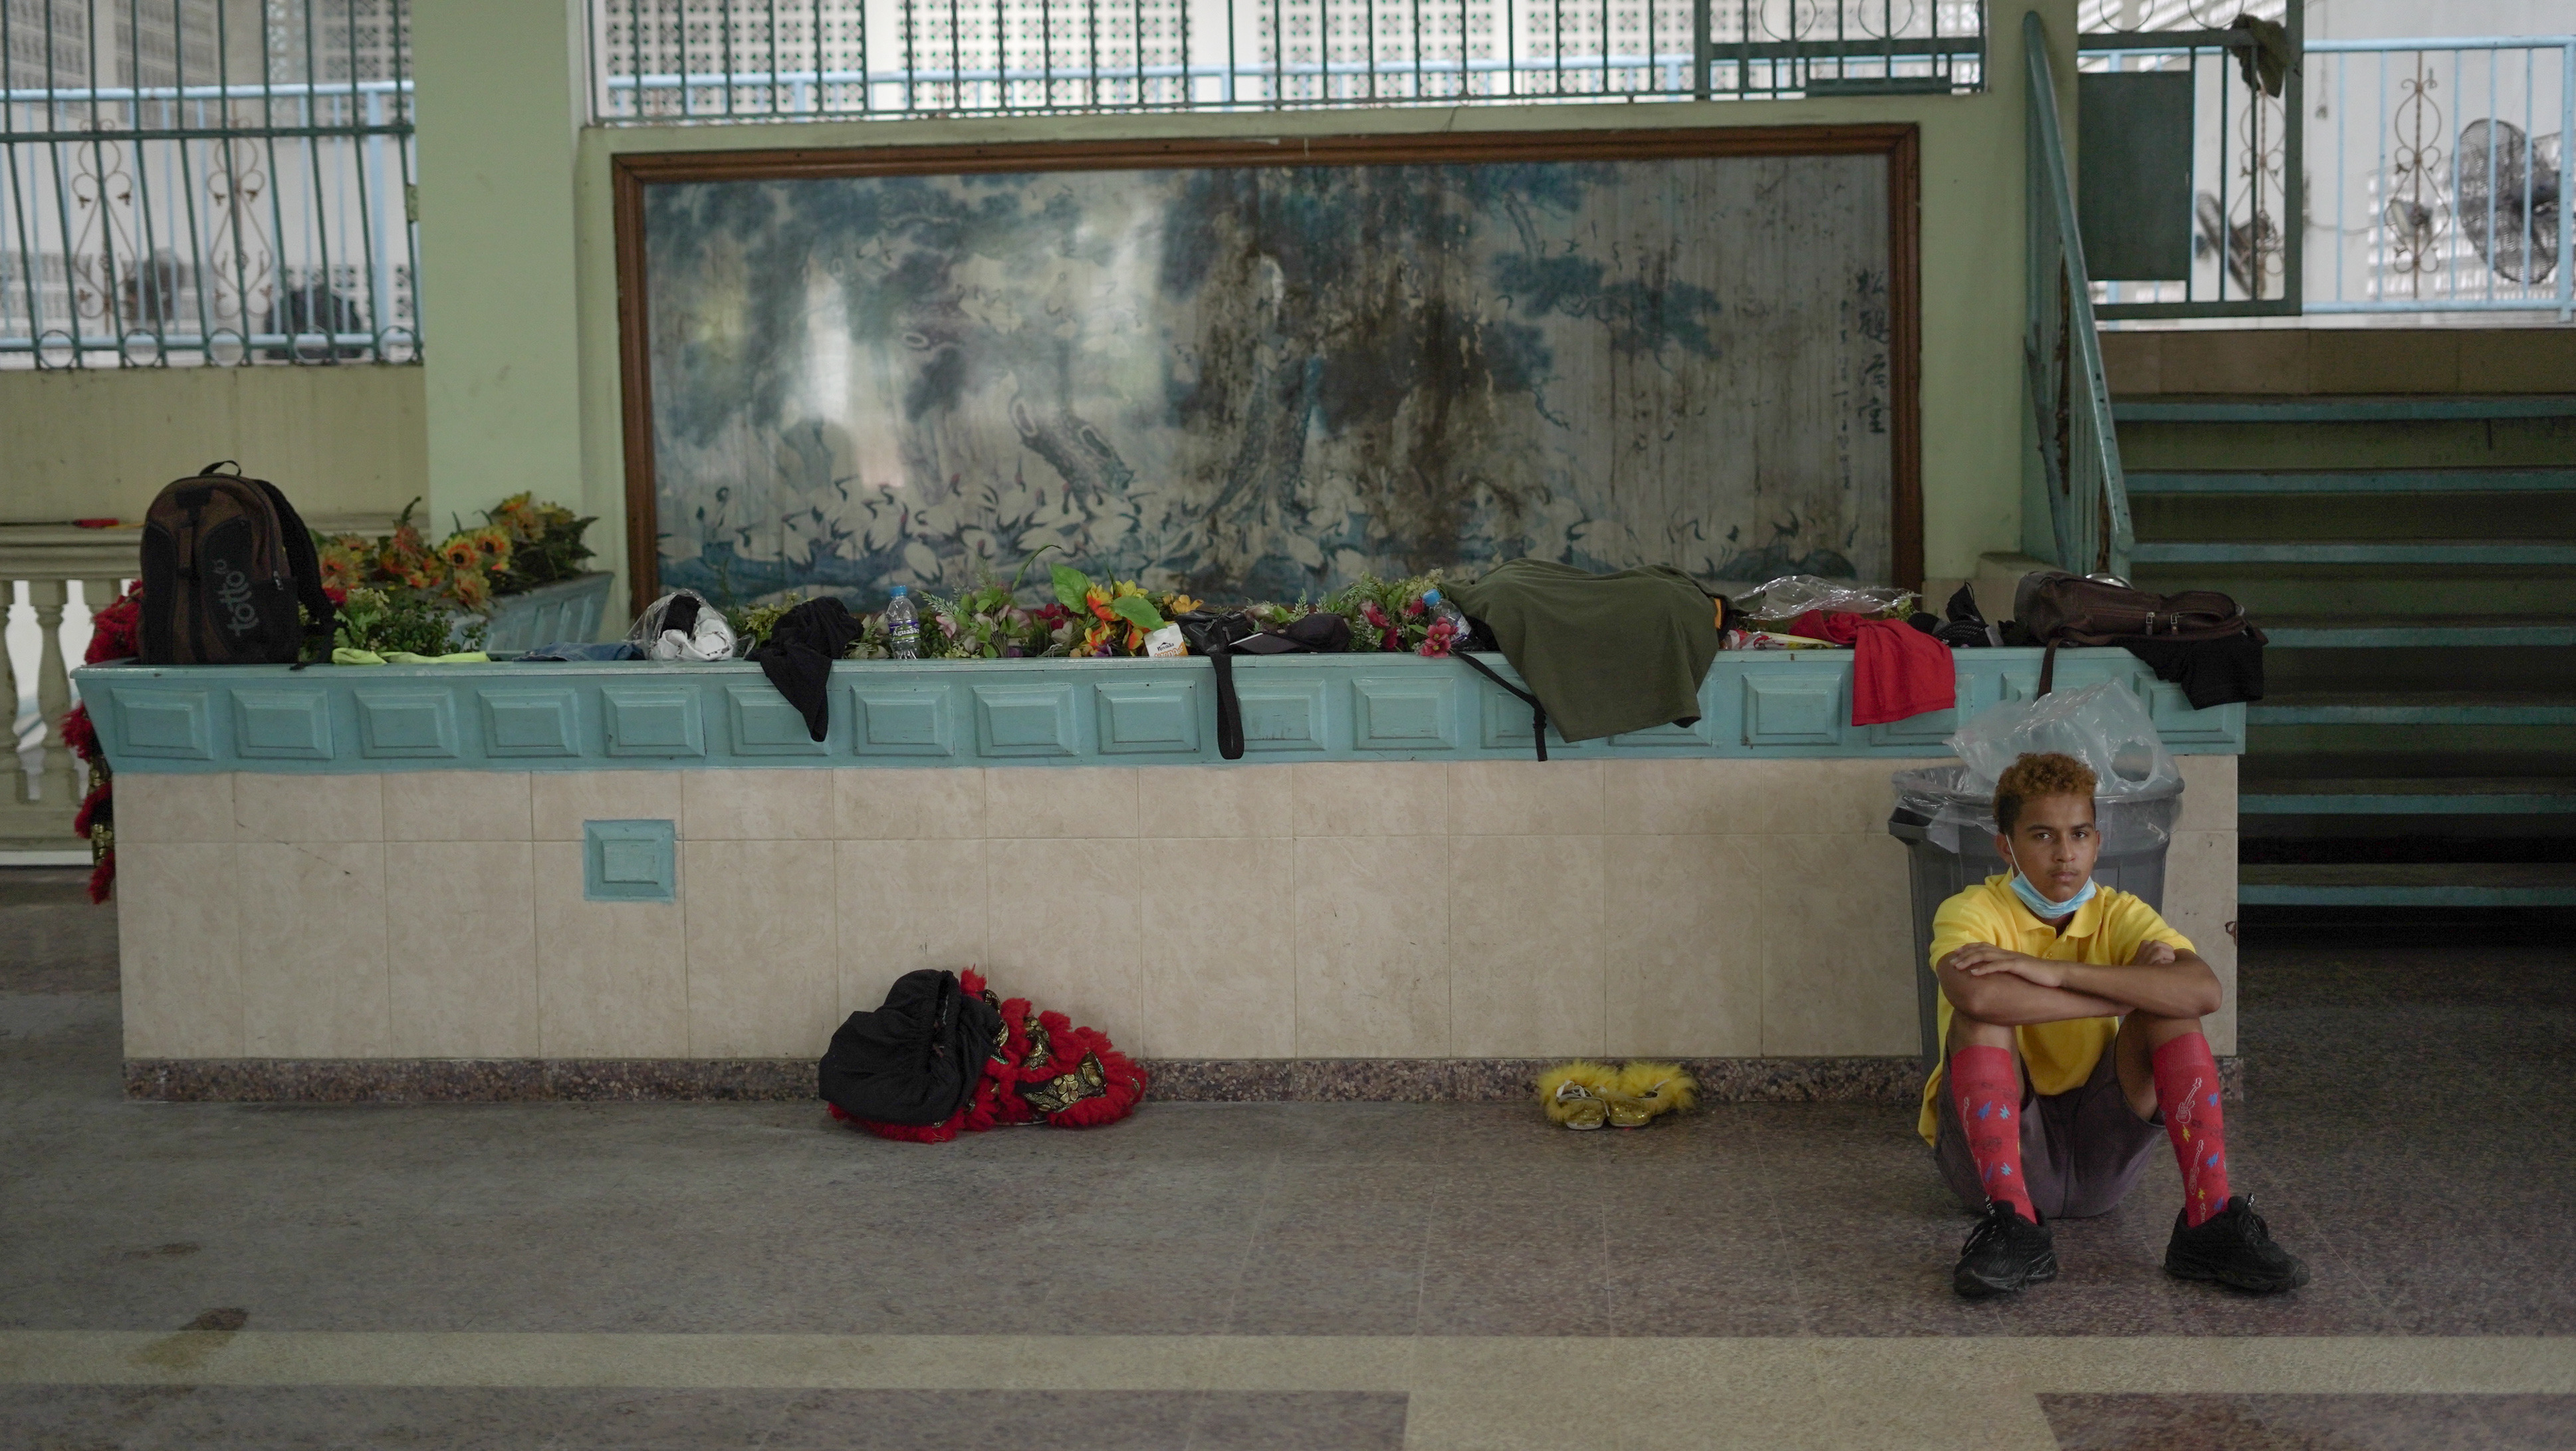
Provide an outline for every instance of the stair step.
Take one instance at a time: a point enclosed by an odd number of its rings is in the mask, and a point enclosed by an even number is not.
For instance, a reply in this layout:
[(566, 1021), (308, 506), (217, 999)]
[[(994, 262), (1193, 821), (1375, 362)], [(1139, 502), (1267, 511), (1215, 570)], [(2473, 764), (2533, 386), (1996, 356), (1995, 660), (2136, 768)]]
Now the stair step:
[(2432, 469), (2285, 471), (2141, 471), (2125, 475), (2126, 491), (2132, 495), (2294, 495), (2550, 492), (2576, 491), (2576, 469), (2526, 468), (2446, 468)]
[(2576, 647), (2576, 617), (2537, 616), (2290, 616), (2261, 616), (2257, 621), (2273, 647), (2303, 649), (2470, 647)]
[(2239, 810), (2242, 815), (2342, 815), (2365, 816), (2414, 815), (2550, 815), (2576, 813), (2576, 780), (2543, 777), (2447, 778), (2311, 778), (2251, 780), (2240, 785)]
[(2131, 547), (2131, 561), (2138, 564), (2252, 564), (2455, 566), (2576, 566), (2576, 543), (2472, 540), (2419, 542), (2352, 540), (2293, 542), (2241, 541), (2199, 542), (2140, 542)]
[(2509, 396), (2434, 396), (2246, 398), (2153, 398), (2113, 399), (2112, 410), (2115, 423), (2306, 423), (2456, 421), (2576, 417), (2576, 395), (2513, 395)]
[(2242, 905), (2485, 907), (2576, 906), (2576, 863), (2486, 864), (2361, 863), (2357, 864), (2251, 864), (2240, 867), (2238, 898)]
[(2314, 725), (2406, 725), (2551, 726), (2576, 725), (2576, 695), (2514, 695), (2473, 692), (2406, 692), (2398, 693), (2276, 693), (2246, 707), (2248, 726)]

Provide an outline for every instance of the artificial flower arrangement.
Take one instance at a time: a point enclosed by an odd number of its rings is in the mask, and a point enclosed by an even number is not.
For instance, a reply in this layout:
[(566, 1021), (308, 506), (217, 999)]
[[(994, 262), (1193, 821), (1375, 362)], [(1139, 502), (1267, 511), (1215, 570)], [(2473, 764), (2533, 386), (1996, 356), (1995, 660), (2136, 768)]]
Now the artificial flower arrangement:
[[(1067, 564), (1050, 569), (1051, 599), (1033, 608), (1020, 602), (1018, 588), (1037, 556), (1032, 555), (1007, 584), (992, 577), (954, 597), (914, 590), (921, 627), (921, 659), (1129, 658), (1147, 655), (1147, 637), (1185, 614), (1209, 607), (1183, 591), (1151, 591), (1133, 580), (1097, 579)], [(1351, 650), (1446, 656), (1456, 647), (1449, 626), (1424, 605), (1423, 594), (1449, 581), (1436, 572), (1389, 582), (1368, 575), (1315, 601), (1249, 603), (1237, 608), (1265, 628), (1281, 628), (1318, 612), (1341, 615), (1351, 627)], [(791, 591), (774, 602), (727, 611), (745, 653), (764, 640), (777, 620), (804, 597)], [(882, 612), (860, 614), (862, 629), (846, 658), (868, 660), (891, 659), (890, 639)]]
[(419, 501), (407, 504), (391, 534), (369, 540), (359, 535), (314, 536), (325, 586), (347, 592), (370, 587), (391, 596), (401, 591), (444, 603), (449, 610), (476, 614), (490, 609), (494, 597), (522, 592), (575, 575), (592, 553), (582, 542), (583, 532), (595, 521), (556, 504), (538, 503), (525, 491), (486, 511), (484, 527), (457, 531), (433, 546), (410, 518)]

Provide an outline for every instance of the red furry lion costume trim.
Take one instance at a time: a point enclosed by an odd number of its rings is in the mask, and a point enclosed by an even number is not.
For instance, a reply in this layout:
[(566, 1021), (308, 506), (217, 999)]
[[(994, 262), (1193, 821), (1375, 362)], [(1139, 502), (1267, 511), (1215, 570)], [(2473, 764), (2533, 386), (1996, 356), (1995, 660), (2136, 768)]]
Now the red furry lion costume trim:
[(1105, 1124), (1127, 1117), (1141, 1100), (1151, 1079), (1097, 1029), (1073, 1025), (1063, 1013), (1034, 1011), (1028, 999), (997, 999), (980, 973), (970, 967), (959, 975), (962, 989), (995, 1004), (1004, 1025), (994, 1056), (988, 1059), (973, 1098), (959, 1113), (938, 1125), (899, 1125), (858, 1118), (833, 1105), (828, 1108), (833, 1119), (895, 1141), (945, 1143), (960, 1134), (1037, 1123), (1077, 1129)]

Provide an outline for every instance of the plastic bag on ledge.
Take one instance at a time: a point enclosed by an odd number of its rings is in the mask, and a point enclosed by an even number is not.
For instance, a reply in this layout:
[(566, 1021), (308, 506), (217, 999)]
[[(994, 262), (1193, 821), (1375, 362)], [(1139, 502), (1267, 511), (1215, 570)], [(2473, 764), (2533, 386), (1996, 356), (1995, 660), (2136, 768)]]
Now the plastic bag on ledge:
[(2176, 761), (2163, 744), (2143, 701), (2117, 680), (2076, 689), (2057, 691), (2030, 702), (2007, 702), (1977, 714), (1945, 741), (1967, 766), (1961, 788), (1990, 795), (2000, 774), (2022, 754), (2056, 752), (2082, 759), (2098, 776), (2097, 797), (2113, 800), (2170, 794), (2182, 779)]
[(1739, 612), (1754, 620), (1789, 621), (1810, 610), (1898, 617), (1911, 613), (1916, 599), (1914, 592), (1887, 587), (1868, 587), (1845, 584), (1810, 575), (1793, 575), (1773, 579), (1731, 602)]

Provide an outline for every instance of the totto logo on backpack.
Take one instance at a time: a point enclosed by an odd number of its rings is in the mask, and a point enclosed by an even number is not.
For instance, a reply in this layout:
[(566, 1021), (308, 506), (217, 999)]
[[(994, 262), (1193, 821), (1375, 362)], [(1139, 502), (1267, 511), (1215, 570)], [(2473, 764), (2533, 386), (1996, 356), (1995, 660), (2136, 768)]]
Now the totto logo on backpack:
[(281, 491), (266, 481), (244, 477), (228, 460), (165, 486), (147, 511), (141, 545), (142, 604), (139, 645), (146, 664), (240, 664), (297, 662), (305, 631), (298, 604), (328, 636), (335, 611), (321, 587), (319, 564), (308, 529)]

